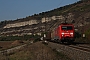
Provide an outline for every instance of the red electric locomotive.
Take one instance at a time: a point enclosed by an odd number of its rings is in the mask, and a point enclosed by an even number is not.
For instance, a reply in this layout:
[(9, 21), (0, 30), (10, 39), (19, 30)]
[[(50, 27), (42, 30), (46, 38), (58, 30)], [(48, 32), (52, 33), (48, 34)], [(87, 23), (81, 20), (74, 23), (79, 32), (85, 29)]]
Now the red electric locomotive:
[(71, 24), (63, 23), (65, 24), (61, 24), (52, 32), (51, 33), (51, 39), (55, 41), (64, 42), (73, 42), (75, 40), (74, 37), (74, 26)]

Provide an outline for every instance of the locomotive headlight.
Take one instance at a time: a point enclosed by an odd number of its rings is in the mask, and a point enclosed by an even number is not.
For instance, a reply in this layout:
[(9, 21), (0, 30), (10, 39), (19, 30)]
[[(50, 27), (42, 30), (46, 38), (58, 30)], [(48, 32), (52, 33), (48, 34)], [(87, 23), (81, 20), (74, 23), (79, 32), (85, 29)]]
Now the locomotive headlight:
[(73, 33), (71, 33), (70, 34), (73, 38)]
[(65, 35), (64, 34), (63, 31), (61, 34)]
[(69, 33), (72, 35), (74, 33)]
[(64, 36), (63, 34), (62, 37)]

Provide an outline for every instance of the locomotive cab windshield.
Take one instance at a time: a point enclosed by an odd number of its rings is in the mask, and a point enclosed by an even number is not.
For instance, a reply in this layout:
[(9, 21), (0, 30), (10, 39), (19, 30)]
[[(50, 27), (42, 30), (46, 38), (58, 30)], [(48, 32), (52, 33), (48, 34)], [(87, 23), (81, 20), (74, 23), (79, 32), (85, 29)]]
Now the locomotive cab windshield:
[(62, 28), (60, 29), (65, 30), (72, 30), (74, 28), (71, 26), (62, 26)]

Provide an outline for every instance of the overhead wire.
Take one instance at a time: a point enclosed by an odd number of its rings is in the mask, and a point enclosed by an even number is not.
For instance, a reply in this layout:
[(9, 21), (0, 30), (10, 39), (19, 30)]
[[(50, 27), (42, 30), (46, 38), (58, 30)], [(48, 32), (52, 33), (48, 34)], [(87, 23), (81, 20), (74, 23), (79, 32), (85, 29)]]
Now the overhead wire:
[[(55, 23), (50, 26), (49, 30), (52, 30), (52, 27), (54, 27), (58, 25), (56, 23), (60, 24), (59, 23), (58, 21), (56, 22)], [(60, 6), (64, 1), (65, 0), (61, 0), (61, 1), (57, 6), (58, 9)]]
[[(50, 26), (49, 30), (51, 30), (53, 26), (56, 26), (57, 25), (56, 22)], [(57, 8), (61, 6), (60, 5), (65, 1), (63, 0), (61, 0), (61, 1), (57, 6)], [(57, 21), (57, 23), (58, 23), (58, 22)]]
[(60, 7), (60, 6), (64, 1), (65, 0), (61, 0), (61, 2), (56, 6), (59, 7)]

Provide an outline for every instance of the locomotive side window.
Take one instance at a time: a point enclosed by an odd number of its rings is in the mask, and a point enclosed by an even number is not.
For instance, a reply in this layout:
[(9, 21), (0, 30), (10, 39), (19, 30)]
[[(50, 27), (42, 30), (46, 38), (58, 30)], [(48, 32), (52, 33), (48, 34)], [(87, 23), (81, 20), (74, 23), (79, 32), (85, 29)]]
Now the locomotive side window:
[(62, 26), (62, 30), (72, 30), (74, 28), (71, 26)]

